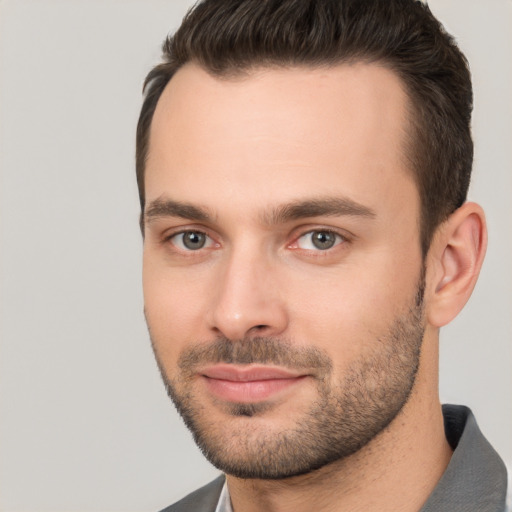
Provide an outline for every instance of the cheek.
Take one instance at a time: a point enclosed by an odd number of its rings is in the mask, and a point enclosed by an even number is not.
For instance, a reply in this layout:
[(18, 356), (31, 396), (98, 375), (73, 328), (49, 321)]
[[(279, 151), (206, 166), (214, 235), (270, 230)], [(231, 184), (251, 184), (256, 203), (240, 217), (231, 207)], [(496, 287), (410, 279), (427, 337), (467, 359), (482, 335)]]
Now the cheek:
[(390, 253), (387, 257), (381, 256), (373, 261), (369, 258), (360, 264), (344, 266), (323, 275), (317, 274), (314, 279), (301, 279), (295, 282), (295, 286), (288, 290), (289, 296), (294, 298), (291, 304), (292, 330), (291, 337), (299, 339), (305, 344), (315, 345), (324, 350), (331, 356), (336, 366), (344, 367), (367, 351), (374, 349), (380, 339), (386, 336), (397, 316), (405, 314), (414, 303), (420, 270), (417, 264), (398, 262)]
[(186, 344), (204, 339), (202, 299), (204, 295), (204, 285), (198, 277), (181, 272), (173, 272), (168, 268), (153, 264), (149, 258), (145, 258), (143, 276), (144, 303), (146, 319), (150, 330), (152, 341), (162, 357), (175, 359)]

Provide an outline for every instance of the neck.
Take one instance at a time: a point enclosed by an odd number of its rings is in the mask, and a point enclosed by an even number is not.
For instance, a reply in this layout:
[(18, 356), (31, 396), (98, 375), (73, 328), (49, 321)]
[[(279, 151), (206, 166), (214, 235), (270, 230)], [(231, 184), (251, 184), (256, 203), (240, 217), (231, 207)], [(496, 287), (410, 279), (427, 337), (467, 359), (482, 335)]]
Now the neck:
[[(234, 512), (254, 512), (264, 510), (271, 512), (298, 512), (314, 510), (331, 511), (345, 511), (413, 512), (419, 510), (435, 487), (447, 466), (452, 452), (445, 438), (443, 417), (437, 391), (437, 369), (420, 368), (410, 399), (390, 425), (357, 453), (306, 475), (279, 480), (243, 480), (228, 475), (227, 480)], [(433, 360), (430, 354), (428, 358), (422, 357), (423, 361)]]

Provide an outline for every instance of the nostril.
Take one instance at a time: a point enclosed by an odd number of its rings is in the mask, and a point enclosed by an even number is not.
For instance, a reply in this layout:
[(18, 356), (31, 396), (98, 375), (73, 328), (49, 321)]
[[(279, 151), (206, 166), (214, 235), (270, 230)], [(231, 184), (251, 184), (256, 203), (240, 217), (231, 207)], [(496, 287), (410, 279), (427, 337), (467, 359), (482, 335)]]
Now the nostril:
[(269, 326), (264, 324), (260, 324), (252, 327), (249, 332), (256, 333), (261, 333), (269, 328)]

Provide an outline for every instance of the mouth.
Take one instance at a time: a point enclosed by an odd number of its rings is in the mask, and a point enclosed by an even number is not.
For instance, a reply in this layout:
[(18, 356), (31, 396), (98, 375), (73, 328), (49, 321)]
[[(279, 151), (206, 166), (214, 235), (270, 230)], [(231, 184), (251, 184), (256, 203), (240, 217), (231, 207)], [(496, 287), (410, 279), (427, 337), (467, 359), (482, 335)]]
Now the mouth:
[(236, 366), (229, 364), (220, 364), (201, 369), (199, 374), (204, 381), (209, 392), (214, 396), (225, 401), (241, 403), (254, 403), (264, 401), (301, 383), (308, 375), (277, 367), (252, 365), (244, 366)]

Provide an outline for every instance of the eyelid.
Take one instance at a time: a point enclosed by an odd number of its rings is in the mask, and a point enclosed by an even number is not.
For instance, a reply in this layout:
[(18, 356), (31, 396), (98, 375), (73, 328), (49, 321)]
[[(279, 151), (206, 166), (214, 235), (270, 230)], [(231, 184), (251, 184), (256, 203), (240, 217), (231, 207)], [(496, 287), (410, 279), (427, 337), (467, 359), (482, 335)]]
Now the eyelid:
[[(293, 241), (288, 246), (288, 248), (294, 249), (302, 251), (325, 253), (331, 252), (341, 245), (351, 242), (354, 237), (352, 236), (344, 230), (337, 229), (332, 227), (318, 226), (314, 226), (312, 227), (302, 227), (298, 234), (293, 237)], [(310, 249), (306, 249), (298, 247), (298, 243), (301, 238), (316, 232), (321, 232), (330, 233), (341, 239), (330, 248), (322, 250), (318, 248)]]
[[(291, 235), (292, 241), (285, 246), (288, 248), (311, 252), (326, 253), (336, 249), (336, 247), (352, 242), (357, 237), (343, 229), (326, 226), (311, 225), (309, 226), (300, 226), (294, 230), (296, 234)], [(199, 252), (203, 249), (209, 249), (222, 246), (217, 239), (218, 237), (213, 235), (210, 229), (204, 226), (190, 225), (180, 225), (166, 230), (162, 233), (160, 242), (163, 245), (170, 244), (173, 238), (188, 232), (195, 232), (204, 234), (210, 241), (207, 246), (195, 251), (190, 249), (182, 249), (172, 244), (178, 251), (189, 253)], [(331, 233), (342, 240), (329, 249), (304, 249), (297, 247), (298, 239), (315, 232), (324, 232)]]
[[(162, 237), (161, 243), (165, 245), (170, 244), (178, 251), (185, 253), (190, 253), (199, 252), (205, 249), (210, 249), (214, 247), (219, 247), (220, 245), (207, 229), (203, 227), (189, 226), (180, 226), (166, 231)], [(190, 232), (203, 234), (209, 241), (206, 246), (203, 247), (196, 250), (186, 248), (182, 248), (176, 245), (172, 240), (180, 235), (183, 235)]]

